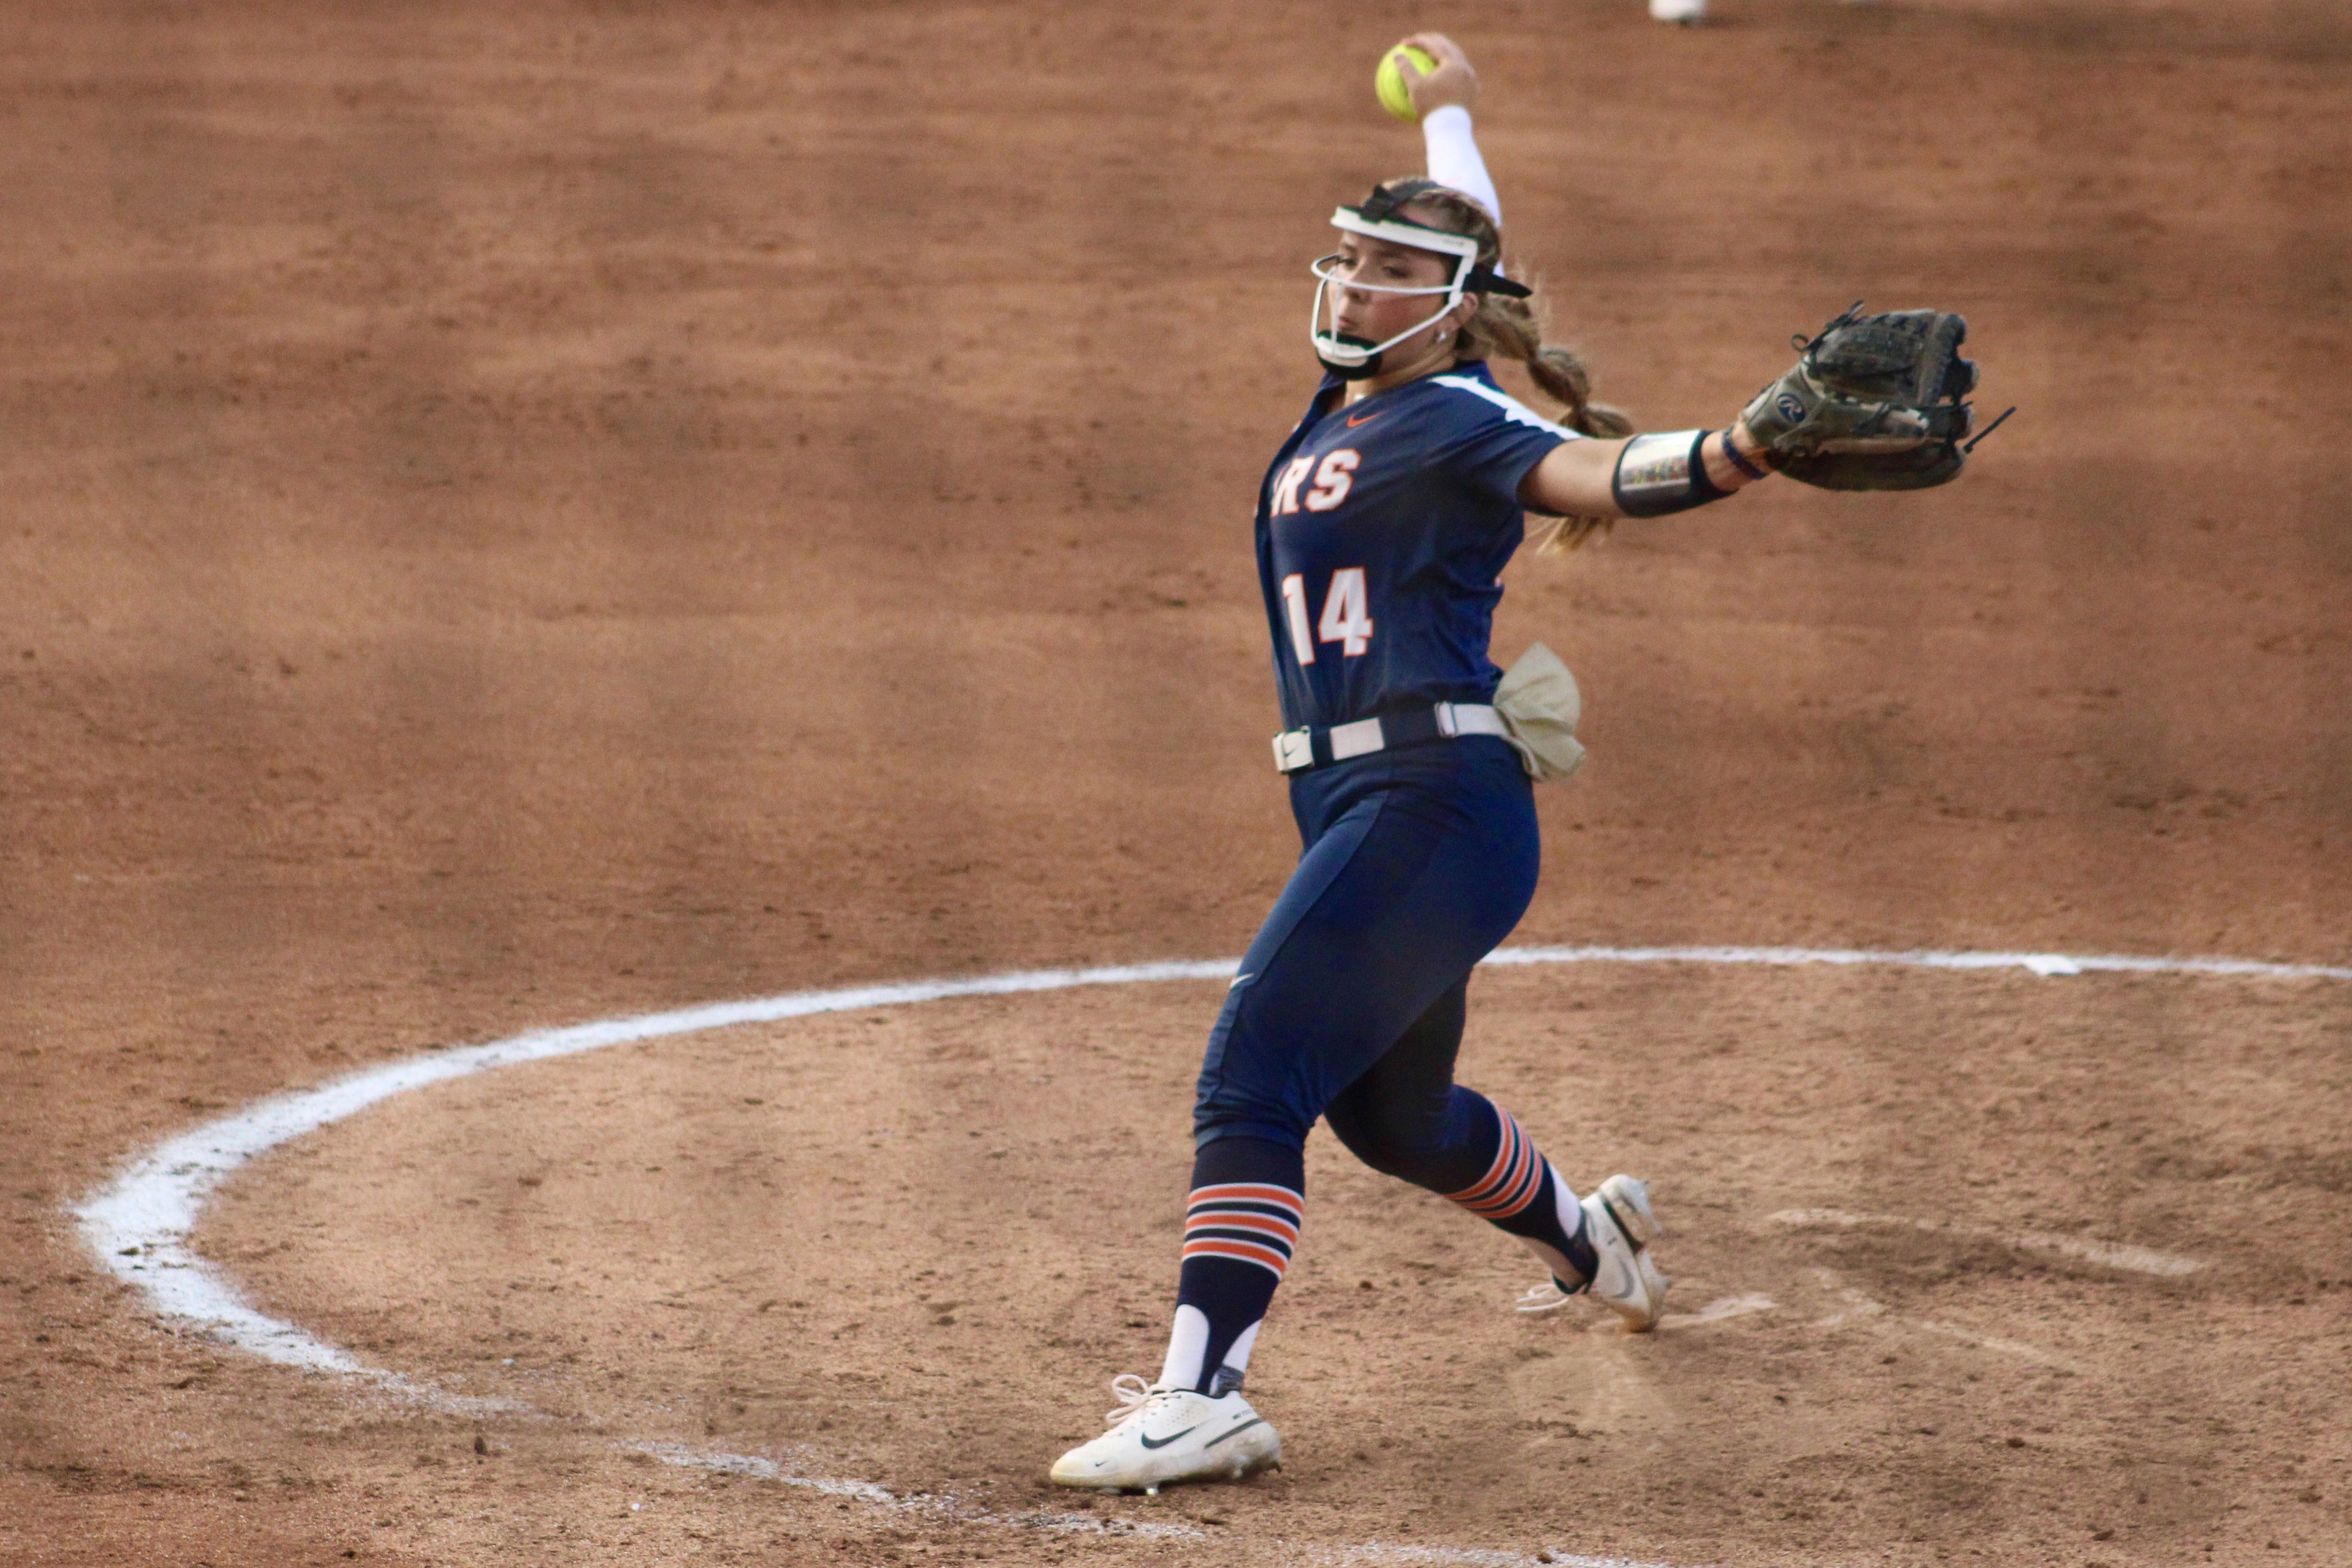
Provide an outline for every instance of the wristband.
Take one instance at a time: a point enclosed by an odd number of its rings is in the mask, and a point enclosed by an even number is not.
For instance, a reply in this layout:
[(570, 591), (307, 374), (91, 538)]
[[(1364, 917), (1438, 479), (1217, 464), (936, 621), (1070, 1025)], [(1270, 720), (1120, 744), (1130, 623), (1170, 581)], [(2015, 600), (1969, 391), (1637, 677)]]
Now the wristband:
[(1636, 435), (1623, 447), (1612, 479), (1612, 494), (1620, 510), (1628, 517), (1643, 518), (1671, 514), (1722, 500), (1731, 493), (1717, 486), (1706, 474), (1701, 448), (1713, 431), (1702, 430)]
[(1722, 433), (1722, 442), (1726, 456), (1737, 469), (1753, 480), (1763, 480), (1769, 477), (1769, 470), (1755, 465), (1738, 450), (1732, 437), (1732, 427), (1727, 427)]

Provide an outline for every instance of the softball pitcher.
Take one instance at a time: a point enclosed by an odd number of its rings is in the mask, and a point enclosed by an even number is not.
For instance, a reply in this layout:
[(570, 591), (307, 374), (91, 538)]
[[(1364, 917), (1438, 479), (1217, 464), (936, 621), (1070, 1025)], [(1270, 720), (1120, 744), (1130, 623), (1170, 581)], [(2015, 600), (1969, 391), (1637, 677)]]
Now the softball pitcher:
[[(1815, 351), (1726, 429), (1631, 436), (1622, 416), (1591, 400), (1582, 365), (1541, 340), (1528, 288), (1501, 273), (1498, 204), (1469, 131), (1475, 76), (1450, 40), (1426, 34), (1414, 40), (1441, 62), (1416, 90), (1438, 178), (1396, 178), (1333, 214), (1336, 250), (1317, 261), (1309, 343), (1326, 373), (1303, 417), (1275, 456), (1257, 496), (1255, 541), (1284, 725), (1273, 746), (1304, 847), (1297, 869), (1245, 955), (1210, 1037), (1194, 1102), (1196, 1149), (1171, 1331), (1158, 1379), (1119, 1376), (1110, 1429), (1053, 1465), (1054, 1482), (1113, 1489), (1247, 1475), (1279, 1459), (1279, 1437), (1241, 1392), (1265, 1316), (1297, 1244), (1304, 1215), (1303, 1143), (1318, 1118), (1371, 1167), (1437, 1193), (1523, 1242), (1550, 1278), (1523, 1306), (1538, 1310), (1590, 1295), (1638, 1333), (1657, 1324), (1669, 1287), (1650, 1249), (1660, 1230), (1644, 1182), (1618, 1173), (1580, 1199), (1511, 1113), (1453, 1079), (1471, 969), (1513, 929), (1537, 886), (1539, 843), (1529, 774), (1487, 646), (1500, 576), (1537, 512), (1570, 544), (1621, 518), (1652, 518), (1717, 502), (1799, 458), (1851, 488), (1926, 484), (1966, 422), (1847, 396)], [(1503, 391), (1486, 367), (1496, 353), (1519, 362), (1564, 413), (1547, 419)]]

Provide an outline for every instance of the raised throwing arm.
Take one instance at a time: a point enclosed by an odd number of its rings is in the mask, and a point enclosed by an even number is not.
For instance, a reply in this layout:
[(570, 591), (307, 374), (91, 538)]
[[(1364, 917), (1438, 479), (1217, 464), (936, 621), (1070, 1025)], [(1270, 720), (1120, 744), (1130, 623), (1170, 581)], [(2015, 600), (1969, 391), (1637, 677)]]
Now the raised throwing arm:
[(1406, 83), (1423, 133), (1429, 178), (1479, 201), (1499, 225), (1502, 216), (1499, 197), (1475, 139), (1471, 111), (1479, 93), (1478, 80), (1465, 51), (1444, 34), (1430, 32), (1413, 35), (1403, 43), (1423, 49), (1438, 63), (1433, 70), (1423, 74), (1408, 57), (1400, 59), (1399, 73)]

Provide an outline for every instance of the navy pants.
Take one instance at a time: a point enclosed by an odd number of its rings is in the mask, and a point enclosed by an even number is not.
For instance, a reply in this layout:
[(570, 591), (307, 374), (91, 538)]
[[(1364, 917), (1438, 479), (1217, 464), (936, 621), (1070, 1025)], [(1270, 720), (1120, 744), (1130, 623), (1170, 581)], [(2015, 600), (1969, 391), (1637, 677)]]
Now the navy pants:
[[(1213, 1033), (1197, 1087), (1196, 1142), (1244, 1136), (1300, 1148), (1319, 1116), (1367, 1164), (1444, 1192), (1476, 1182), (1493, 1151), (1493, 1110), (1451, 1082), (1470, 970), (1513, 929), (1530, 901), (1538, 875), (1539, 844), (1530, 782), (1517, 754), (1503, 740), (1481, 735), (1383, 752), (1292, 776), (1292, 804), (1304, 847), (1297, 868), (1248, 952)], [(1478, 1169), (1454, 1169), (1475, 1145)]]

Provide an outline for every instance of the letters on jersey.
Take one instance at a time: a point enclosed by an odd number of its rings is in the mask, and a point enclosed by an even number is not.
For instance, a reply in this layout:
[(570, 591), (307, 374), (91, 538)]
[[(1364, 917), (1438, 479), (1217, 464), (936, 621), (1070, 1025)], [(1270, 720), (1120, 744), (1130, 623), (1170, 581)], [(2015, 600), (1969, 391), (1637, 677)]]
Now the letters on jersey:
[(1543, 418), (1503, 392), (1481, 362), (1343, 405), (1339, 378), (1328, 376), (1269, 470), (1260, 496), (1255, 535), (1286, 728), (1325, 727), (1442, 701), (1489, 702), (1501, 675), (1487, 656), (1492, 614), (1502, 595), (1498, 576), (1524, 535), (1518, 485), (1534, 464), (1577, 433)]

